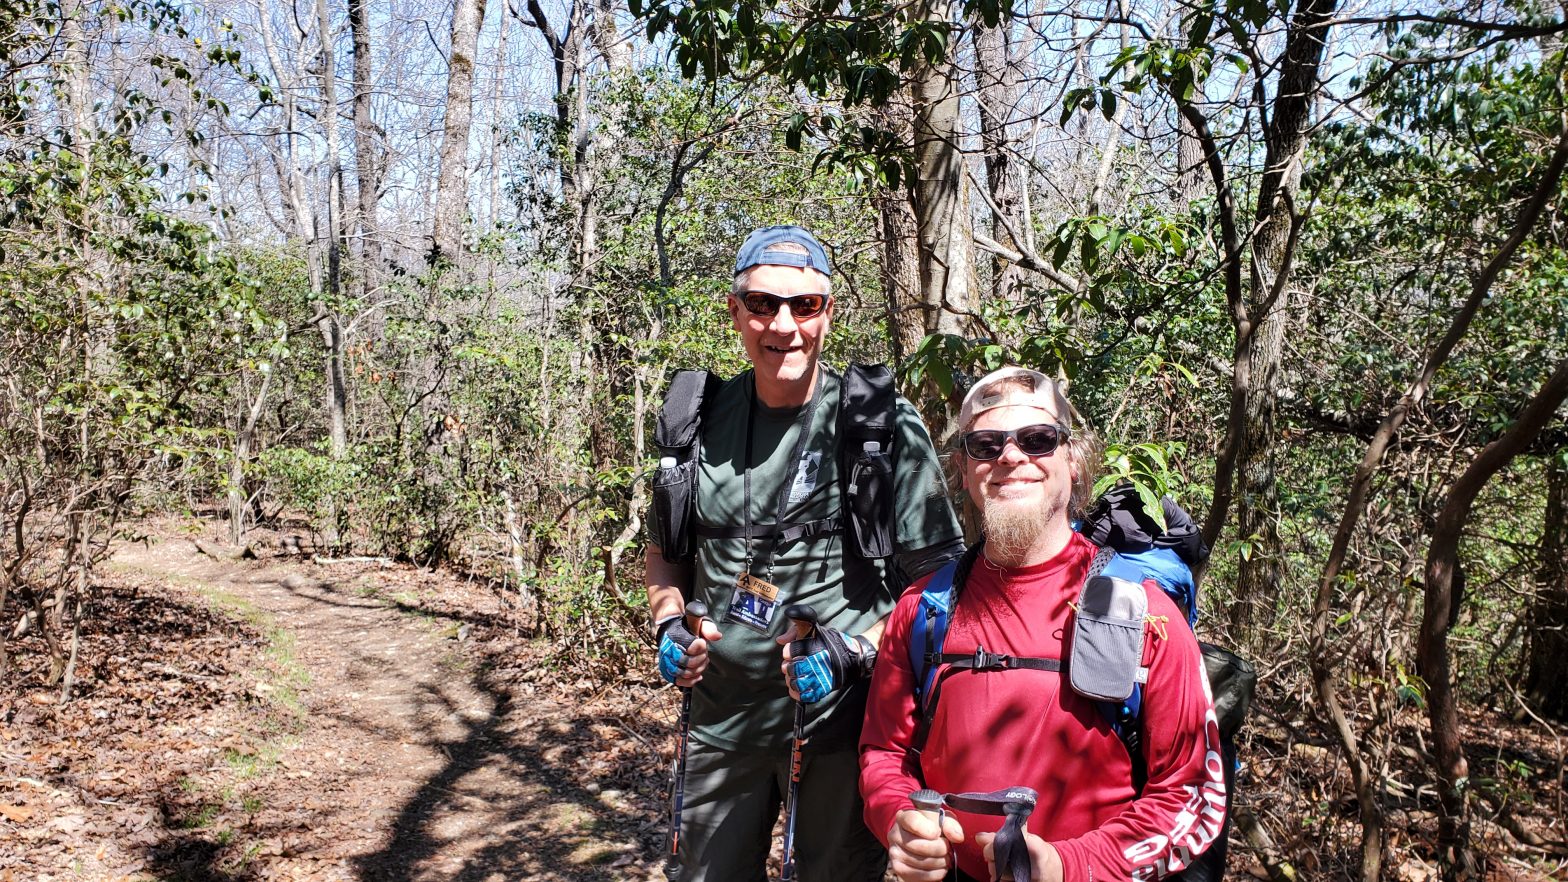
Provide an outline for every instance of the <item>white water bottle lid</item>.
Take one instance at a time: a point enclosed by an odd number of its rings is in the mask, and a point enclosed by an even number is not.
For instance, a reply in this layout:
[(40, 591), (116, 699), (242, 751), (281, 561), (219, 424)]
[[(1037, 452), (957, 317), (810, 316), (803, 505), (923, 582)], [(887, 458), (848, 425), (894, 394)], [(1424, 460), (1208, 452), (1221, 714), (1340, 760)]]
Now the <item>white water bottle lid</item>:
[(678, 464), (676, 458), (672, 456), (663, 456), (659, 462), (659, 468), (663, 468), (666, 469), (675, 467)]

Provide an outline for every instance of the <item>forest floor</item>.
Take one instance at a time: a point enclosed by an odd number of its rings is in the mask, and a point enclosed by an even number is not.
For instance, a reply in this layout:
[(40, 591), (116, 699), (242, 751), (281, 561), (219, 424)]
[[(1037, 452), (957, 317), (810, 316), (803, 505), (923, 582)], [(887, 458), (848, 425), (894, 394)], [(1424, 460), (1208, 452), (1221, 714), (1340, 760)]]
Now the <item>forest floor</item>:
[[(13, 642), (14, 676), (0, 687), (0, 882), (71, 880), (519, 880), (658, 880), (677, 695), (640, 669), (598, 678), (573, 669), (567, 647), (518, 635), (505, 598), (478, 581), (375, 561), (324, 563), (276, 552), (277, 535), (256, 536), (259, 560), (227, 560), (198, 550), (221, 548), (215, 522), (186, 520), (137, 525), (142, 541), (121, 543), (100, 575), (96, 617), (83, 642), (76, 694), (66, 705), (43, 686), (39, 647)], [(1293, 849), (1317, 825), (1354, 826), (1353, 803), (1344, 801), (1345, 773), (1321, 741), (1311, 745), (1256, 715), (1247, 793), (1302, 879), (1346, 878), (1356, 856)], [(1562, 743), (1524, 725), (1477, 718), (1470, 727), (1477, 769), (1513, 768), (1520, 782), (1514, 821), (1554, 841), (1563, 838)], [(1417, 792), (1390, 810), (1391, 879), (1414, 882), (1432, 878), (1430, 797)], [(1488, 874), (1495, 879), (1568, 879), (1566, 864), (1537, 850), (1515, 849)], [(1263, 854), (1237, 837), (1231, 858), (1232, 878), (1269, 879)], [(1478, 831), (1494, 855), (1511, 850), (1509, 837), (1494, 823)]]
[(447, 573), (367, 562), (322, 564), (263, 551), (260, 560), (225, 561), (198, 552), (196, 542), (215, 543), (211, 527), (189, 522), (187, 531), (150, 528), (147, 542), (121, 544), (103, 572), (99, 619), (84, 643), (77, 695), (62, 707), (51, 689), (0, 690), (0, 882), (91, 879), (226, 880), (582, 880), (663, 878), (658, 872), (675, 696), (653, 684), (597, 683), (561, 667), (553, 647), (512, 634), (496, 593)]

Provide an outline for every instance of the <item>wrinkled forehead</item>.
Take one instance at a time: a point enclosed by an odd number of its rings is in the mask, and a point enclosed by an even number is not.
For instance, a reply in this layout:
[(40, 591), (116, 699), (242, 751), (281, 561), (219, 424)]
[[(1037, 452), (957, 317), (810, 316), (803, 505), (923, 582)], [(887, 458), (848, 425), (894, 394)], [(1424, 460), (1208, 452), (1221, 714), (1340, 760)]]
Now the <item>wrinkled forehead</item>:
[(977, 391), (974, 406), (977, 411), (1033, 399), (1037, 392), (1042, 393), (1047, 391), (1038, 387), (1035, 375), (1022, 374), (1002, 377), (985, 384)]

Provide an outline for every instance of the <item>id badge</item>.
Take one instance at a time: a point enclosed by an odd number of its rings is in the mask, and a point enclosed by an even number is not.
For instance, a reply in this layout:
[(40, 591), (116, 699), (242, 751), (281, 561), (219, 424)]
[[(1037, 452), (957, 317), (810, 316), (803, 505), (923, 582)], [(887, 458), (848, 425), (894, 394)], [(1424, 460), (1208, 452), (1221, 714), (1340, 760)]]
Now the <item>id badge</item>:
[(771, 624), (778, 606), (778, 589), (775, 585), (744, 572), (737, 577), (735, 588), (724, 620), (739, 623), (765, 634), (771, 634)]

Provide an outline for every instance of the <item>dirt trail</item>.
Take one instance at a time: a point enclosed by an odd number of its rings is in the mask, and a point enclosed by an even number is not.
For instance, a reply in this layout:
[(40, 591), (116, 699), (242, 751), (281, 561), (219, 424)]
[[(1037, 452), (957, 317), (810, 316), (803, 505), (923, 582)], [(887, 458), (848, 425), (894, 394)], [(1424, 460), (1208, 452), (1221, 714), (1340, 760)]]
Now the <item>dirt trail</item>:
[[(111, 569), (159, 582), (181, 602), (212, 602), (250, 620), (264, 636), (267, 674), (239, 671), (248, 695), (210, 710), (192, 741), (210, 760), (177, 778), (178, 792), (160, 796), (172, 838), (152, 845), (143, 873), (192, 879), (551, 880), (656, 878), (662, 785), (670, 696), (649, 690), (640, 695), (615, 694), (537, 663), (539, 651), (493, 627), (496, 599), (445, 576), (368, 564), (321, 565), (289, 559), (227, 563), (202, 556), (190, 540), (173, 539), (118, 549)], [(206, 818), (191, 810), (216, 801)], [(272, 709), (262, 718), (253, 711), (258, 704)], [(223, 826), (219, 814), (238, 816)]]

